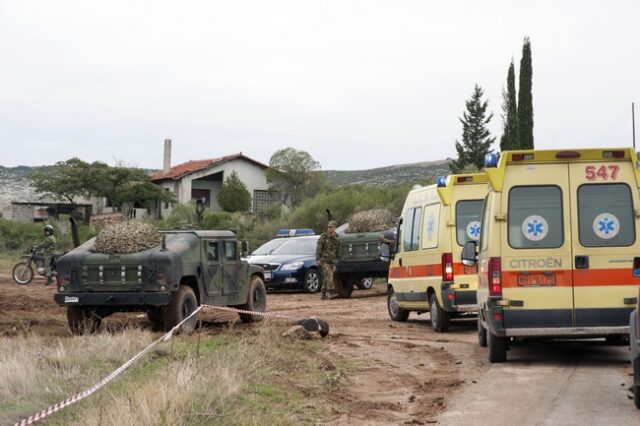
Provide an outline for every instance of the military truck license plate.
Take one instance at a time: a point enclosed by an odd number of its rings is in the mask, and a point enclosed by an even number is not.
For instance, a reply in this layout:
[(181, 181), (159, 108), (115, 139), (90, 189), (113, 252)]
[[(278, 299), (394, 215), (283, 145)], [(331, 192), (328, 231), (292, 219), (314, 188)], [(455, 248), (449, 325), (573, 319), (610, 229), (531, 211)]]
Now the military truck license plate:
[(264, 271), (264, 274), (265, 280), (271, 280), (272, 276), (272, 272), (270, 271)]
[(540, 287), (555, 286), (556, 283), (554, 274), (547, 275), (543, 274), (525, 274), (527, 275), (519, 274), (518, 277), (518, 286), (525, 287)]

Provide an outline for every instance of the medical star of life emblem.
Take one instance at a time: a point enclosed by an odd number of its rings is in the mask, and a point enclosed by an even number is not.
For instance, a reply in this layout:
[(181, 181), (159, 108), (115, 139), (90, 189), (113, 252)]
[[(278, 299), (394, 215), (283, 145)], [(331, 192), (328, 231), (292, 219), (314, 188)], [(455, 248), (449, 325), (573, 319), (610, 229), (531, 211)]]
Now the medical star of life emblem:
[(548, 232), (548, 224), (546, 220), (541, 216), (537, 215), (533, 215), (526, 217), (522, 224), (522, 233), (528, 240), (533, 241), (539, 241), (543, 239), (547, 236)]

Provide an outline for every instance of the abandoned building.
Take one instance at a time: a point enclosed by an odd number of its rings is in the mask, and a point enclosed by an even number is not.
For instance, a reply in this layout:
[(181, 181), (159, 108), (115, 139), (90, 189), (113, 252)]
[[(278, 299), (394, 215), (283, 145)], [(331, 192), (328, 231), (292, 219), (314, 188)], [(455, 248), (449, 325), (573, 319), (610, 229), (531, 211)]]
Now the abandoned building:
[[(152, 182), (175, 194), (178, 203), (187, 203), (192, 200), (204, 198), (208, 208), (214, 211), (222, 211), (217, 199), (222, 184), (228, 175), (235, 171), (240, 179), (246, 186), (251, 196), (251, 211), (255, 213), (262, 211), (270, 202), (266, 174), (268, 166), (246, 156), (241, 153), (232, 154), (217, 158), (201, 160), (192, 160), (171, 167), (171, 139), (166, 139), (164, 145), (164, 153), (163, 170), (153, 174), (151, 178)], [(167, 217), (172, 209), (172, 204), (158, 202), (150, 211), (150, 216), (161, 219)]]

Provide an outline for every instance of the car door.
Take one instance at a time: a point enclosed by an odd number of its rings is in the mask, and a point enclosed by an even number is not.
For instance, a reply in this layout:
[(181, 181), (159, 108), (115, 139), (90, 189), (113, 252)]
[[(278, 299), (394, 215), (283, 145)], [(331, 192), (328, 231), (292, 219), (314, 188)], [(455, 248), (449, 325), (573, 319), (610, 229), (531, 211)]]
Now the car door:
[(505, 300), (503, 321), (506, 328), (571, 327), (573, 322), (572, 264), (571, 227), (568, 164), (563, 163), (510, 165), (505, 172), (501, 212), (507, 212), (506, 217), (497, 211), (496, 219), (502, 221), (502, 296)]
[(621, 326), (628, 325), (629, 315), (633, 308), (634, 299), (637, 295), (640, 279), (631, 273), (634, 256), (640, 254), (640, 248), (637, 236), (638, 228), (638, 220), (635, 215), (634, 206), (638, 206), (638, 191), (635, 184), (635, 168), (629, 160), (624, 162), (598, 162), (576, 163), (569, 165), (572, 197), (572, 216), (573, 250), (574, 314), (575, 326)]
[(222, 288), (224, 296), (234, 295), (238, 294), (242, 276), (245, 271), (243, 269), (243, 265), (239, 258), (237, 241), (233, 240), (221, 240), (223, 259), (223, 284)]
[(207, 240), (203, 240), (203, 255), (205, 267), (205, 289), (208, 296), (218, 296), (222, 294), (223, 270), (223, 265), (221, 261), (221, 249), (219, 241)]

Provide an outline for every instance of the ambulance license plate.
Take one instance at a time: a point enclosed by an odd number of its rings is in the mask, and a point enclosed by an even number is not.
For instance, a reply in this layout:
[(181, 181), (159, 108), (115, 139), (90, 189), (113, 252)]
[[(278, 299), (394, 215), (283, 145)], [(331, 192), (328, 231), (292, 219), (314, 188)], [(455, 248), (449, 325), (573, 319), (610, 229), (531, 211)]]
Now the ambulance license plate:
[(525, 287), (538, 287), (555, 286), (556, 283), (554, 274), (548, 274), (550, 275), (542, 274), (519, 274), (518, 277), (518, 286)]

